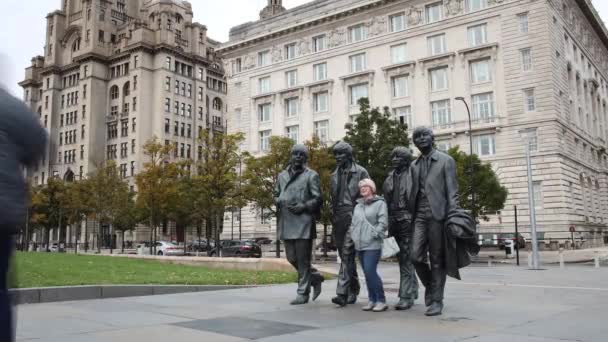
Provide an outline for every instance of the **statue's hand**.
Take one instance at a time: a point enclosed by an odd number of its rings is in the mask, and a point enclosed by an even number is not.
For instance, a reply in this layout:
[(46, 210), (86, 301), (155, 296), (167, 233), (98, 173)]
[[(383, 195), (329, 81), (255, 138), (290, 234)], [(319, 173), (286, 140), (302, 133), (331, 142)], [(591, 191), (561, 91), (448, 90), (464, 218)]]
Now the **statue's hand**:
[(304, 203), (295, 203), (297, 204), (292, 204), (288, 206), (288, 210), (292, 213), (296, 215), (300, 215), (301, 214), (305, 211), (306, 207)]

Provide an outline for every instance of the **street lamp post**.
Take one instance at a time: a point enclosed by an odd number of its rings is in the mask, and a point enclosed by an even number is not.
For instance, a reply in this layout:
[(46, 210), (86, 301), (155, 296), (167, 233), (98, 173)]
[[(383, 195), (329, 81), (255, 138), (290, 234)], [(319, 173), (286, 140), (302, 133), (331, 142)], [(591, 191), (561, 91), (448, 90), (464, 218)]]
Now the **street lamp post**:
[(525, 137), (526, 151), (527, 172), (528, 184), (528, 190), (529, 210), (531, 229), (532, 251), (532, 270), (539, 270), (540, 266), (538, 244), (536, 230), (536, 218), (535, 205), (534, 190), (532, 176), (531, 152), (530, 149), (530, 138), (527, 134)]
[[(469, 133), (470, 154), (469, 175), (470, 186), (471, 196), (472, 207), (475, 208), (475, 195), (474, 186), (473, 173), (474, 175), (473, 168), (473, 157), (472, 159), (473, 151), (472, 126), (471, 114), (469, 106), (464, 97), (456, 97), (455, 99), (463, 102), (467, 110), (468, 117)], [(473, 219), (476, 223), (476, 213), (473, 209), (472, 213), (473, 215)]]

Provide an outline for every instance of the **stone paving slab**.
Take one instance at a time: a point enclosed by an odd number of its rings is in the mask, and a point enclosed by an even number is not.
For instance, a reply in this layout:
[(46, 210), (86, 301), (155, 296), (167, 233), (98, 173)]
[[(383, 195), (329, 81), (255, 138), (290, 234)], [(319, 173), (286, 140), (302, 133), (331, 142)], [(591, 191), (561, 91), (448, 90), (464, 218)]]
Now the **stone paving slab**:
[[(564, 341), (605, 342), (608, 335), (608, 325), (603, 322), (608, 313), (608, 269), (595, 269), (588, 267), (549, 268), (544, 272), (504, 266), (500, 267), (469, 267), (462, 272), (464, 281), (449, 280), (446, 289), (446, 305), (443, 316), (428, 318), (423, 315), (425, 308), (419, 301), (410, 311), (402, 312), (366, 313), (359, 309), (366, 300), (364, 292), (358, 304), (339, 309), (330, 302), (336, 284), (335, 280), (324, 282), (324, 291), (317, 301), (301, 306), (290, 306), (289, 301), (295, 296), (296, 284), (210, 292), (24, 305), (18, 307), (18, 341), (56, 342), (87, 341), (110, 341), (149, 342), (173, 340), (178, 341), (264, 341), (268, 342), (355, 341), (375, 342), (392, 341), (416, 341), (549, 342)], [(389, 304), (396, 304), (398, 270), (394, 264), (382, 264), (380, 271), (387, 288)]]

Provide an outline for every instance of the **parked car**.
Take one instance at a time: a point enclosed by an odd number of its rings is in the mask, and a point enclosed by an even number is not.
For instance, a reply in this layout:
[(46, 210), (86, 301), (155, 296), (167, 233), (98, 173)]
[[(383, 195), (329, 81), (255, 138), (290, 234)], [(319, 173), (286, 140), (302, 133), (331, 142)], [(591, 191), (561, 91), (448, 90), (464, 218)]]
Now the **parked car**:
[(59, 244), (57, 243), (52, 243), (49, 248), (49, 251), (52, 252), (59, 252)]
[[(190, 243), (188, 243), (187, 248), (188, 251), (195, 252), (207, 252), (209, 249), (209, 247), (206, 240), (201, 240), (199, 241), (194, 241)], [(213, 243), (210, 243), (211, 246), (213, 246)]]
[[(252, 241), (226, 240), (220, 241), (221, 251), (221, 256), (226, 257), (251, 257), (260, 258), (262, 255), (262, 253), (260, 245)], [(208, 251), (208, 256), (217, 256), (217, 248), (214, 248)]]
[(254, 242), (260, 245), (270, 244), (274, 241), (267, 237), (259, 237), (254, 239)]
[(515, 248), (519, 249), (524, 248), (525, 248), (526, 244), (526, 241), (524, 237), (520, 234), (518, 234), (516, 239), (514, 233), (503, 233), (498, 235), (498, 244), (500, 249), (504, 249), (508, 241), (511, 240), (515, 241)]

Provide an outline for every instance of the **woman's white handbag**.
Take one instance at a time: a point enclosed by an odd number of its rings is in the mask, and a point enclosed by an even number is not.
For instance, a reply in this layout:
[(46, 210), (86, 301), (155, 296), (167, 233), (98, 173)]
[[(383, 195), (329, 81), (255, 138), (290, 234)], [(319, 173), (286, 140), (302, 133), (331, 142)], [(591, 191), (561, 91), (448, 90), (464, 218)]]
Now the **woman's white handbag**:
[(392, 257), (398, 254), (400, 251), (399, 247), (394, 237), (391, 237), (383, 239), (382, 250), (382, 254), (381, 258), (383, 259), (387, 259)]

